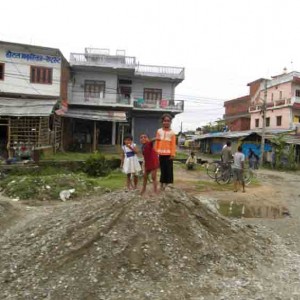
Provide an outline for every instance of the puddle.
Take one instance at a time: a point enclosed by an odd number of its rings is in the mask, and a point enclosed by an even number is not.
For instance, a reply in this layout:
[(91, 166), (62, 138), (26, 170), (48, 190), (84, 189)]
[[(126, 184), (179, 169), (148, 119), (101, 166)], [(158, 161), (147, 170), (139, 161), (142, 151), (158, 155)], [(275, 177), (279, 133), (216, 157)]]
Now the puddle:
[(243, 217), (246, 218), (270, 218), (274, 219), (279, 218), (291, 217), (291, 216), (287, 208), (282, 206), (256, 206), (252, 205), (252, 206), (240, 203), (239, 204), (232, 201), (230, 202), (218, 202), (218, 211), (223, 215), (228, 217), (239, 218)]

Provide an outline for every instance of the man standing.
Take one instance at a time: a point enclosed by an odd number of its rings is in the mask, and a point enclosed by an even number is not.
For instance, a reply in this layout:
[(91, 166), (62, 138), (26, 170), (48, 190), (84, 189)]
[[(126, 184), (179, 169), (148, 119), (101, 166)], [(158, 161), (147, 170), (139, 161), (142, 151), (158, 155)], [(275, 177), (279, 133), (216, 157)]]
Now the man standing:
[(232, 159), (231, 145), (231, 141), (227, 141), (226, 145), (227, 146), (223, 148), (221, 154), (221, 159), (224, 164), (228, 164)]
[(232, 167), (234, 184), (234, 192), (237, 192), (238, 184), (239, 182), (242, 186), (242, 191), (245, 192), (245, 184), (243, 174), (244, 168), (245, 156), (242, 152), (242, 146), (240, 146), (239, 145), (238, 150), (234, 155), (234, 162)]

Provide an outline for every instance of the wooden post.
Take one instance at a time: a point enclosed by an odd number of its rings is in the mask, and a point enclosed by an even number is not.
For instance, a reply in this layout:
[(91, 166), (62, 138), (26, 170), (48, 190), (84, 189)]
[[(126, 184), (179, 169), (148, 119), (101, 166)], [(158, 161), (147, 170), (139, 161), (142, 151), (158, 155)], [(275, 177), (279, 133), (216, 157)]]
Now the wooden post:
[(93, 152), (96, 152), (97, 142), (97, 133), (96, 126), (97, 128), (96, 124), (96, 121), (94, 121), (93, 137)]
[(11, 148), (10, 149), (11, 135), (11, 120), (9, 117), (8, 124), (8, 133), (7, 133), (8, 135), (7, 144), (8, 158), (12, 158), (13, 155), (11, 154), (13, 154)]

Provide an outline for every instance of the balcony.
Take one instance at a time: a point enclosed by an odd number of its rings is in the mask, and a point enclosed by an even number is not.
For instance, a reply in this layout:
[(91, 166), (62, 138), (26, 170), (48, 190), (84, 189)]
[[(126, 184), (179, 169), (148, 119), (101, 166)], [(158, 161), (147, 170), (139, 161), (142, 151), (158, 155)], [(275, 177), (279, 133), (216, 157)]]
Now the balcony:
[(103, 97), (98, 96), (100, 95), (85, 94), (87, 95), (83, 95), (80, 97), (71, 97), (69, 104), (74, 105), (95, 106), (119, 107), (129, 108), (133, 108), (134, 98), (132, 97), (128, 98), (121, 94), (113, 95), (106, 95)]
[(70, 66), (78, 66), (103, 67), (117, 69), (127, 69), (133, 71), (136, 76), (142, 76), (164, 78), (178, 80), (183, 81), (185, 76), (184, 72), (184, 68), (180, 67), (161, 66), (153, 65), (142, 65), (137, 63), (135, 57), (129, 56), (125, 56), (125, 52), (117, 52), (116, 55), (110, 55), (108, 49), (103, 49), (85, 48), (85, 53), (70, 53)]
[(183, 112), (184, 110), (184, 101), (182, 100), (168, 100), (164, 99), (160, 100), (149, 100), (141, 98), (135, 98), (133, 108), (134, 106), (134, 110), (139, 110), (148, 111), (146, 110), (155, 111), (162, 111), (179, 112)]
[(136, 66), (136, 58), (134, 57), (119, 55), (115, 55), (99, 54), (91, 52), (87, 52), (85, 53), (71, 53), (70, 56), (70, 65), (73, 66), (94, 66), (105, 67), (125, 69), (130, 69), (134, 70)]
[[(267, 110), (272, 109), (277, 109), (288, 106), (292, 104), (293, 98), (286, 98), (284, 99), (276, 100), (272, 102), (267, 102), (266, 104), (266, 108)], [(261, 111), (263, 107), (263, 103), (262, 103), (255, 105), (251, 105), (249, 108), (249, 112), (259, 112)]]
[(165, 78), (178, 79), (183, 80), (185, 76), (184, 72), (184, 68), (180, 67), (171, 67), (161, 66), (141, 65), (137, 65), (135, 69), (135, 75), (142, 76)]

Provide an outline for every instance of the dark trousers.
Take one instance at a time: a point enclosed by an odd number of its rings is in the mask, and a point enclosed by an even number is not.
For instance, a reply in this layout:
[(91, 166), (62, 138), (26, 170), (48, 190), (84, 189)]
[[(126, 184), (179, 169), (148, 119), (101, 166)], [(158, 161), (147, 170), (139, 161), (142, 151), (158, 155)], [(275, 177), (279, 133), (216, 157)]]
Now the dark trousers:
[(161, 173), (160, 178), (160, 183), (164, 183), (166, 184), (173, 183), (173, 161), (170, 157), (170, 155), (160, 155), (159, 157), (160, 165), (160, 169)]

